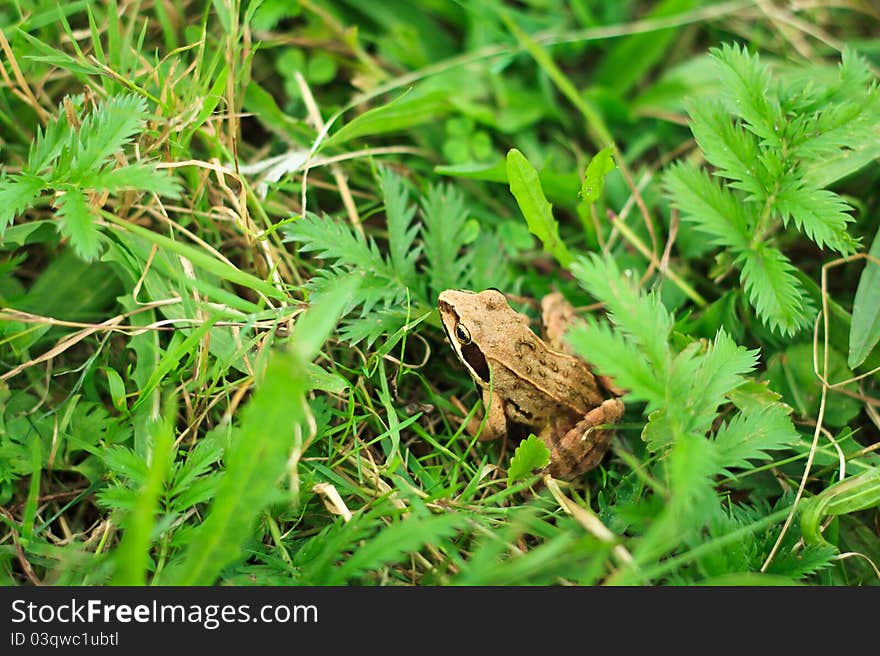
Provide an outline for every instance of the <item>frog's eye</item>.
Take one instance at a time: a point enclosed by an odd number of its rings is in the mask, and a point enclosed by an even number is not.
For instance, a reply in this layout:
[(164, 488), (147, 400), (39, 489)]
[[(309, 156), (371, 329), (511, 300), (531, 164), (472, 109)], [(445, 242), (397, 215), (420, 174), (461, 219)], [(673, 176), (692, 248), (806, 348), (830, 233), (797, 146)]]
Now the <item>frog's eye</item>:
[(454, 330), (456, 337), (461, 344), (466, 345), (471, 343), (471, 337), (469, 332), (463, 324), (459, 322), (456, 325)]

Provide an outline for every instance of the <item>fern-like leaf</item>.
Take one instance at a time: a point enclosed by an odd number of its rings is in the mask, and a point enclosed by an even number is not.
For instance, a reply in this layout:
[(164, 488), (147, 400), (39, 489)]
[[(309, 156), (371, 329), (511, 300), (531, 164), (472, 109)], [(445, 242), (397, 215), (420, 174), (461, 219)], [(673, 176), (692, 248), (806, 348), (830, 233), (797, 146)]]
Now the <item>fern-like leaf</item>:
[(688, 423), (689, 430), (702, 434), (709, 430), (720, 405), (726, 401), (726, 395), (746, 381), (744, 376), (754, 370), (757, 364), (758, 350), (750, 350), (738, 345), (734, 341), (722, 328), (716, 335), (703, 357), (699, 358), (699, 364), (691, 379), (692, 389), (686, 397), (692, 418)]
[(6, 228), (16, 216), (35, 204), (43, 189), (45, 183), (39, 178), (29, 174), (21, 174), (8, 177), (4, 176), (0, 177), (0, 238), (4, 233)]
[(776, 195), (773, 207), (778, 211), (786, 227), (790, 221), (820, 247), (828, 246), (845, 255), (854, 252), (857, 244), (847, 232), (847, 224), (854, 219), (848, 212), (852, 209), (840, 196), (828, 190), (809, 188), (790, 178), (783, 182)]
[(180, 191), (180, 184), (165, 171), (158, 170), (152, 165), (141, 162), (114, 168), (107, 167), (97, 171), (84, 173), (80, 179), (81, 183), (88, 188), (99, 191), (107, 191), (113, 193), (124, 190), (147, 190), (155, 194), (173, 198), (178, 196)]
[(761, 199), (766, 196), (767, 174), (762, 170), (756, 156), (758, 148), (757, 140), (755, 136), (734, 123), (722, 104), (716, 101), (704, 101), (697, 103), (691, 103), (687, 109), (691, 118), (691, 130), (709, 162), (717, 169), (716, 173), (733, 181), (731, 186), (748, 192), (752, 197)]
[(613, 259), (601, 257), (594, 253), (587, 257), (580, 256), (571, 266), (571, 270), (584, 288), (609, 308), (611, 321), (638, 344), (650, 363), (658, 372), (668, 366), (668, 337), (673, 325), (672, 318), (657, 295), (642, 295), (633, 280), (628, 280), (622, 275)]
[(40, 175), (58, 156), (66, 144), (70, 131), (65, 114), (61, 113), (47, 124), (43, 130), (38, 128), (36, 137), (29, 149), (28, 159), (25, 170), (34, 175)]
[(300, 250), (304, 252), (313, 252), (319, 258), (333, 262), (340, 262), (349, 267), (371, 273), (378, 276), (391, 279), (394, 275), (373, 240), (352, 229), (342, 221), (326, 216), (322, 217), (312, 214), (308, 215), (282, 228), (283, 232), (291, 239), (300, 243)]
[(798, 434), (791, 421), (787, 407), (775, 402), (753, 412), (740, 412), (735, 415), (716, 432), (714, 439), (718, 454), (719, 473), (730, 475), (733, 468), (748, 468), (750, 460), (766, 460), (770, 458), (766, 451), (780, 449), (797, 440)]
[(384, 200), (388, 228), (390, 263), (398, 278), (409, 285), (415, 285), (415, 263), (419, 255), (420, 247), (414, 247), (414, 241), (420, 226), (413, 224), (416, 208), (409, 203), (409, 192), (402, 178), (389, 169), (384, 168), (379, 170), (379, 180)]
[(421, 203), (423, 221), (422, 236), (431, 290), (436, 294), (448, 289), (469, 287), (468, 272), (473, 261), (474, 251), (470, 248), (464, 253), (459, 253), (464, 242), (464, 233), (468, 218), (468, 212), (462, 195), (456, 188), (448, 185), (432, 185)]
[(743, 47), (725, 43), (721, 48), (712, 48), (711, 53), (718, 65), (720, 87), (730, 110), (745, 121), (746, 127), (770, 146), (780, 146), (783, 120), (778, 101), (778, 95), (768, 69), (760, 60), (757, 54), (752, 55)]
[(665, 379), (665, 370), (657, 370), (621, 333), (613, 332), (608, 325), (588, 318), (586, 322), (573, 325), (566, 333), (566, 340), (576, 354), (590, 362), (598, 373), (612, 377), (617, 385), (628, 390), (628, 399), (648, 402), (648, 412), (664, 403), (666, 398)]
[(85, 195), (79, 190), (71, 189), (62, 193), (57, 201), (58, 213), (60, 220), (60, 230), (63, 235), (68, 238), (74, 249), (81, 258), (87, 261), (93, 261), (99, 254), (99, 243), (98, 230), (94, 222), (94, 216)]
[(728, 190), (709, 177), (707, 173), (689, 164), (676, 163), (667, 170), (665, 180), (667, 191), (674, 203), (682, 211), (682, 218), (692, 223), (700, 231), (710, 236), (713, 244), (732, 249), (735, 253), (747, 249), (751, 238), (750, 231), (751, 222), (748, 208)]
[(95, 109), (84, 119), (77, 133), (77, 137), (72, 154), (71, 179), (77, 180), (79, 176), (102, 164), (104, 160), (121, 149), (126, 144), (130, 142), (133, 136), (140, 132), (145, 124), (147, 116), (146, 101), (139, 96), (129, 95), (118, 95), (110, 98)]
[(812, 317), (813, 308), (800, 283), (794, 274), (795, 269), (787, 258), (777, 249), (760, 243), (742, 259), (741, 281), (749, 299), (762, 321), (772, 329), (784, 335), (793, 335), (808, 324)]

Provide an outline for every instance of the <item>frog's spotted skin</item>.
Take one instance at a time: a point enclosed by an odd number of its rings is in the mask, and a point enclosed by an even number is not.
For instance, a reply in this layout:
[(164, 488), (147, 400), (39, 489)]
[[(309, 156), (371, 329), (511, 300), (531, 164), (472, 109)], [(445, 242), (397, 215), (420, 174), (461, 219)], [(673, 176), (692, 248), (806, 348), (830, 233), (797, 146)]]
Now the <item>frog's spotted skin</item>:
[(570, 478), (593, 468), (600, 462), (610, 443), (611, 432), (601, 426), (617, 422), (623, 414), (624, 406), (617, 396), (620, 392), (606, 383), (606, 379), (594, 375), (583, 360), (563, 350), (560, 339), (565, 327), (574, 317), (573, 311), (560, 295), (554, 294), (543, 301), (545, 333), (554, 344), (548, 344), (529, 329), (528, 317), (512, 310), (501, 292), (490, 289), (478, 293), (460, 290), (446, 290), (439, 295), (438, 307), (447, 338), (457, 356), (482, 391), (486, 417), (480, 439), (494, 439), (503, 435), (518, 437), (533, 432), (541, 438), (551, 451), (550, 474), (557, 477)]

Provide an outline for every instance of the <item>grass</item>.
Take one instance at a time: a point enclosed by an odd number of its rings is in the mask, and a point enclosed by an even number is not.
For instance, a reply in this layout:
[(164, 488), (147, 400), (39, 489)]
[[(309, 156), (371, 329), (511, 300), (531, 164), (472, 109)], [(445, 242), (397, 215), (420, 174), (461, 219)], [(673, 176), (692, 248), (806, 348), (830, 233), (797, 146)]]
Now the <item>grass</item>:
[[(795, 10), (746, 1), (459, 3), (245, 2), (191, 3), (14, 0), (0, 10), (0, 436), (0, 580), (4, 584), (328, 585), (717, 584), (876, 585), (880, 579), (878, 415), (880, 225), (878, 221), (880, 16), (868, 3)], [(602, 465), (573, 481), (544, 475), (547, 453), (536, 440), (479, 442), (467, 425), (483, 413), (479, 392), (445, 340), (435, 305), (441, 290), (497, 288), (535, 322), (540, 297), (561, 290), (586, 320), (567, 335), (572, 350), (625, 390), (626, 413)]]

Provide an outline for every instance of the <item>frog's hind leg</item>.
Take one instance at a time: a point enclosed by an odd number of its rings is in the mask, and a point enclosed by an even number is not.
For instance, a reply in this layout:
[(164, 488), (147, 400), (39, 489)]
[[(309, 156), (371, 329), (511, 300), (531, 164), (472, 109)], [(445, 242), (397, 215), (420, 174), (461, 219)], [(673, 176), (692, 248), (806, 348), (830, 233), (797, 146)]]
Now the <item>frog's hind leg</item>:
[(549, 473), (556, 478), (569, 479), (584, 473), (596, 467), (603, 458), (609, 447), (613, 434), (613, 430), (597, 427), (615, 423), (623, 416), (624, 404), (617, 398), (607, 400), (592, 410), (572, 428), (555, 440), (548, 440), (544, 434), (542, 438), (551, 451)]

